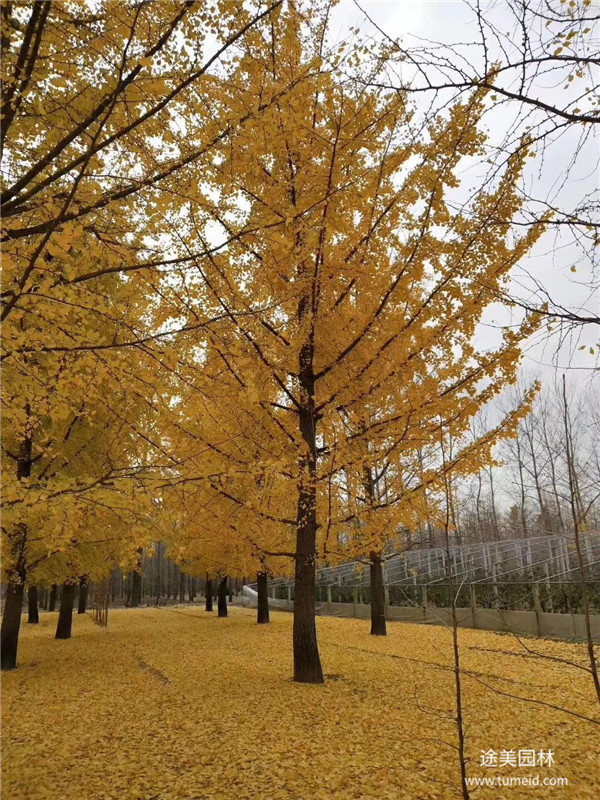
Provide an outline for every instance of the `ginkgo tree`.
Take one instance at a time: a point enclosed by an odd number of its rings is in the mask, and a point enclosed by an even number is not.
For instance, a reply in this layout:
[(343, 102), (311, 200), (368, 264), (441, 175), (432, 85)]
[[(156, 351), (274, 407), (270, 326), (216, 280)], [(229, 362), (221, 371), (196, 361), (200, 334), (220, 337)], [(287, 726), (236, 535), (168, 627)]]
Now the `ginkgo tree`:
[(162, 432), (168, 439), (168, 451), (176, 456), (177, 465), (159, 488), (162, 502), (165, 536), (177, 561), (193, 565), (196, 573), (214, 575), (218, 573), (241, 577), (257, 573), (259, 601), (258, 622), (267, 622), (266, 581), (268, 575), (288, 574), (294, 543), (294, 500), (289, 491), (289, 479), (294, 474), (283, 469), (289, 443), (276, 419), (264, 413), (273, 407), (263, 392), (259, 392), (256, 374), (248, 385), (243, 384), (230, 365), (230, 357), (239, 333), (221, 326), (199, 353), (188, 336), (190, 358), (185, 358), (183, 340), (179, 340), (178, 389), (167, 429)]
[[(475, 346), (479, 323), (511, 270), (541, 234), (541, 223), (519, 239), (510, 227), (524, 203), (517, 189), (527, 152), (526, 141), (491, 183), (461, 191), (458, 170), (482, 150), (486, 90), (476, 89), (420, 131), (414, 131), (405, 93), (372, 89), (391, 56), (386, 48), (368, 41), (330, 46), (328, 30), (331, 3), (276, 3), (234, 15), (238, 4), (188, 2), (90, 6), (80, 3), (24, 5), (22, 10), (4, 9), (3, 32), (8, 82), (3, 240), (9, 261), (2, 310), (6, 325), (4, 360), (14, 372), (8, 407), (17, 504), (48, 489), (31, 482), (31, 470), (44, 446), (42, 415), (60, 426), (78, 418), (90, 375), (95, 403), (114, 390), (110, 429), (124, 417), (133, 442), (120, 463), (128, 480), (141, 475), (166, 497), (170, 487), (191, 486), (196, 513), (181, 542), (209, 561), (224, 553), (295, 561), (294, 674), (296, 681), (322, 682), (314, 616), (315, 566), (332, 539), (379, 554), (390, 531), (414, 514), (425, 486), (435, 487), (436, 467), (409, 487), (405, 476), (419, 453), (436, 440), (441, 426), (458, 438), (477, 411), (516, 377), (521, 342), (538, 324), (528, 317), (488, 349)], [(462, 455), (463, 469), (476, 469), (489, 455), (489, 439)], [(83, 41), (76, 69), (62, 56), (70, 29)], [(214, 57), (205, 57), (206, 33), (213, 28), (221, 44)], [(371, 484), (383, 468), (388, 483), (383, 504)], [(14, 519), (10, 548), (30, 522)], [(71, 498), (83, 488), (66, 480), (59, 495)], [(72, 383), (57, 402), (53, 387), (57, 378)], [(216, 542), (206, 537), (209, 515), (214, 516)], [(356, 536), (344, 537), (343, 528), (353, 523)]]
[[(472, 414), (471, 397), (450, 386), (455, 396), (453, 414), (445, 418), (436, 415), (437, 404), (431, 395), (423, 405), (404, 386), (395, 398), (388, 396), (386, 404), (365, 414), (365, 408), (339, 409), (342, 424), (331, 446), (335, 450), (338, 441), (344, 442), (344, 460), (322, 477), (321, 482), (327, 481), (328, 504), (327, 531), (321, 546), (322, 555), (356, 559), (369, 565), (370, 581), (371, 635), (386, 635), (384, 575), (384, 563), (387, 555), (396, 554), (404, 548), (400, 531), (413, 530), (424, 520), (430, 520), (438, 510), (438, 498), (450, 477), (473, 475), (493, 461), (492, 450), (498, 441), (515, 435), (520, 420), (530, 409), (531, 400), (538, 386), (534, 383), (509, 412), (502, 416), (495, 426), (482, 430), (474, 440), (464, 435)], [(434, 437), (447, 425), (452, 431), (454, 448), (446, 462), (440, 460)], [(386, 418), (402, 420), (403, 426), (401, 430), (386, 425)], [(487, 393), (480, 392), (477, 400), (485, 404)]]
[[(224, 344), (224, 361), (253, 408), (257, 438), (274, 442), (282, 501), (295, 505), (293, 516), (279, 515), (282, 525), (295, 524), (294, 678), (301, 682), (323, 682), (314, 618), (315, 567), (322, 538), (333, 523), (347, 523), (347, 512), (335, 517), (331, 474), (352, 469), (359, 475), (372, 460), (371, 447), (392, 443), (406, 455), (437, 439), (441, 419), (457, 435), (484, 404), (515, 378), (522, 340), (537, 326), (535, 317), (503, 333), (500, 343), (484, 350), (473, 343), (481, 317), (512, 268), (541, 234), (541, 225), (522, 238), (511, 236), (511, 223), (523, 204), (517, 188), (526, 153), (525, 145), (494, 183), (476, 189), (456, 207), (457, 173), (464, 160), (481, 152), (484, 135), (479, 126), (486, 94), (478, 90), (437, 119), (419, 136), (414, 136), (404, 94), (373, 92), (352, 76), (384, 68), (386, 50), (354, 47), (351, 56), (327, 45), (327, 6), (289, 4), (248, 35), (248, 51), (227, 84), (227, 103), (245, 110), (277, 97), (260, 116), (234, 131), (200, 179), (213, 188), (185, 207), (185, 217), (167, 221), (185, 254), (207, 248), (210, 236), (227, 234), (228, 244), (196, 260), (203, 309), (219, 310), (225, 318), (212, 334)], [(245, 503), (234, 470), (228, 469), (228, 493), (236, 504)], [(360, 421), (351, 435), (340, 423), (340, 413), (350, 411)], [(401, 508), (404, 494), (399, 478), (397, 504)], [(486, 443), (477, 456), (478, 463), (489, 449)], [(223, 402), (237, 403), (235, 393)]]
[[(247, 32), (282, 2), (242, 8), (227, 0), (214, 4), (199, 0), (172, 2), (98, 3), (79, 0), (58, 3), (30, 2), (1, 4), (2, 82), (2, 240), (3, 258), (2, 293), (3, 428), (5, 437), (5, 563), (13, 609), (20, 609), (19, 598), (29, 566), (38, 564), (39, 554), (29, 557), (32, 541), (38, 541), (39, 507), (72, 521), (61, 539), (69, 541), (78, 519), (73, 504), (107, 489), (107, 483), (139, 475), (142, 466), (154, 471), (163, 455), (156, 429), (158, 412), (166, 409), (173, 358), (162, 325), (180, 301), (163, 280), (167, 272), (185, 267), (185, 262), (172, 261), (160, 242), (162, 214), (171, 197), (163, 188), (179, 184), (190, 165), (200, 163), (235, 124), (225, 106), (218, 102), (219, 88)], [(4, 622), (11, 627), (3, 667), (15, 667), (19, 614), (7, 611)], [(82, 428), (86, 431), (75, 459), (73, 448)], [(99, 439), (111, 447), (94, 449)]]
[[(163, 188), (182, 182), (189, 167), (203, 160), (217, 141), (226, 137), (233, 126), (230, 110), (217, 100), (227, 64), (249, 30), (281, 4), (281, 0), (242, 9), (229, 0), (213, 3), (202, 0), (120, 3), (73, 0), (59, 3), (30, 1), (22, 3), (2, 2), (1, 22), (3, 98), (1, 143), (3, 166), (2, 210), (5, 259), (2, 317), (5, 321), (19, 309), (32, 313), (43, 281), (44, 299), (55, 301), (57, 314), (75, 284), (93, 283), (101, 274), (155, 272), (175, 265), (156, 250), (149, 252), (143, 240), (158, 229), (165, 200)], [(94, 234), (85, 241), (91, 256), (98, 253), (103, 262), (53, 275), (52, 258), (87, 233)]]
[[(100, 369), (102, 381), (95, 385), (95, 353), (56, 356), (44, 354), (17, 366), (13, 361), (3, 369), (3, 438), (2, 449), (3, 483), (2, 522), (3, 574), (8, 583), (2, 626), (2, 669), (15, 668), (24, 582), (31, 584), (50, 577), (49, 582), (73, 585), (80, 575), (106, 573), (112, 557), (115, 563), (129, 559), (131, 552), (153, 536), (150, 497), (143, 479), (152, 465), (160, 468), (163, 457), (152, 438), (155, 416), (148, 411), (148, 399), (137, 390), (144, 381), (139, 358), (134, 359), (139, 383), (125, 378), (135, 364), (131, 358), (121, 364), (121, 371)], [(47, 392), (43, 380), (49, 381), (53, 391)], [(27, 388), (25, 404), (21, 395)]]
[[(138, 546), (151, 537), (144, 478), (171, 463), (163, 451), (157, 428), (160, 407), (157, 398), (169, 395), (169, 374), (162, 366), (160, 354), (150, 351), (105, 349), (121, 329), (122, 320), (141, 326), (153, 306), (147, 295), (131, 296), (119, 275), (104, 276), (98, 288), (104, 290), (103, 310), (92, 305), (90, 297), (71, 308), (72, 322), (79, 334), (95, 344), (88, 347), (60, 347), (73, 338), (68, 328), (59, 325), (55, 335), (58, 348), (24, 352), (15, 341), (4, 341), (2, 397), (3, 522), (2, 527), (3, 570), (9, 584), (2, 626), (2, 667), (8, 669), (15, 667), (24, 581), (34, 582), (48, 560), (62, 553), (75, 554), (65, 561), (60, 582), (70, 583), (79, 575), (94, 572), (88, 549), (85, 569), (73, 567), (82, 559), (81, 547), (92, 540), (115, 540), (117, 529), (123, 537), (123, 556), (136, 541)], [(20, 315), (19, 330), (24, 340), (48, 335), (48, 322), (34, 315)], [(64, 258), (87, 258), (79, 248)], [(98, 535), (99, 519), (104, 519), (105, 533)], [(56, 270), (64, 268), (61, 257), (56, 255)], [(116, 524), (126, 516), (127, 524)]]

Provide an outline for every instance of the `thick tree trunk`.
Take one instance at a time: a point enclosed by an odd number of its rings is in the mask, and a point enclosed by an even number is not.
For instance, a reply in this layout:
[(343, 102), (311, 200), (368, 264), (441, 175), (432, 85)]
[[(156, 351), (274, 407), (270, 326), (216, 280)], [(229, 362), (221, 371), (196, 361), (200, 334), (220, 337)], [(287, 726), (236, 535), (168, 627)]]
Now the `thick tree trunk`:
[(317, 642), (315, 612), (315, 557), (317, 524), (316, 519), (316, 493), (314, 485), (303, 488), (299, 491), (297, 540), (295, 566), (294, 610), (293, 631), (294, 680), (298, 682), (311, 683), (324, 683)]
[(33, 624), (39, 624), (38, 595), (37, 585), (30, 585), (28, 588), (28, 623)]
[(59, 616), (55, 638), (58, 639), (67, 639), (71, 638), (72, 626), (72, 618), (75, 595), (75, 583), (68, 584), (63, 584)]
[(79, 583), (78, 610), (78, 614), (85, 614), (87, 607), (88, 588), (87, 577), (81, 575)]
[(137, 607), (141, 604), (142, 596), (142, 576), (137, 570), (133, 572), (132, 586), (131, 601), (131, 607)]
[(49, 597), (48, 606), (48, 611), (53, 612), (55, 611), (57, 596), (57, 584), (52, 584)]
[(193, 602), (195, 598), (195, 581), (193, 577), (189, 577), (188, 580), (188, 590), (189, 602)]
[[(317, 463), (315, 395), (315, 382), (313, 366), (314, 343), (312, 332), (301, 349), (299, 359), (299, 379), (301, 394), (301, 404), (299, 408), (299, 427), (305, 450), (299, 461), (299, 473), (295, 564), (294, 613), (293, 628), (294, 681), (308, 683), (324, 683), (317, 641), (315, 613), (315, 581), (317, 524), (316, 495)], [(299, 304), (298, 317), (301, 322), (307, 312), (310, 301), (306, 296)]]
[(16, 582), (8, 582), (1, 628), (1, 667), (2, 671), (16, 668), (18, 642), (22, 611), (24, 588), (24, 581), (20, 579)]
[[(17, 524), (14, 529), (8, 537), (8, 545), (9, 557), (14, 565), (14, 569), (7, 569), (7, 589), (0, 633), (0, 666), (2, 670), (10, 670), (16, 668), (18, 643), (22, 611), (24, 588), (27, 575), (25, 557), (27, 542), (27, 527), (23, 524)], [(26, 437), (21, 443), (20, 453), (17, 462), (17, 477), (19, 481), (31, 477), (32, 457), (32, 437)], [(26, 412), (29, 417), (30, 409), (26, 403)]]
[(385, 604), (385, 596), (382, 561), (381, 554), (375, 551), (370, 551), (370, 578), (371, 600), (371, 635), (386, 636)]
[(227, 582), (228, 580), (227, 576), (223, 576), (219, 581), (218, 592), (218, 617), (228, 617), (227, 600)]
[(257, 624), (266, 624), (270, 622), (268, 600), (268, 576), (266, 571), (259, 571), (257, 574), (257, 593), (258, 597), (257, 602)]
[(184, 604), (185, 600), (185, 591), (186, 577), (184, 573), (180, 571), (179, 582), (179, 602)]
[(207, 575), (206, 581), (205, 600), (205, 609), (208, 613), (213, 611), (213, 600), (212, 579)]

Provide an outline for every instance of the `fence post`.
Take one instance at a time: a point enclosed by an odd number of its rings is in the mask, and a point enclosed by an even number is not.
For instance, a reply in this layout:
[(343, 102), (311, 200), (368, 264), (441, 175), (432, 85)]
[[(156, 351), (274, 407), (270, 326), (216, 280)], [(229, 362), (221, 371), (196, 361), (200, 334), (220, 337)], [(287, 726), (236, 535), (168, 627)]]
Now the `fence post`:
[(539, 584), (535, 583), (532, 585), (533, 595), (533, 600), (534, 610), (539, 613), (543, 612), (542, 611), (541, 601), (539, 588)]
[(552, 591), (548, 563), (546, 563), (545, 566), (546, 581), (547, 599), (548, 610), (552, 613), (554, 610), (552, 599)]
[(331, 585), (328, 584), (326, 588), (327, 588), (327, 602), (328, 610), (331, 610), (332, 596)]
[(497, 582), (497, 563), (494, 562), (492, 565), (492, 585), (493, 587), (494, 601), (497, 609), (500, 607), (500, 603), (498, 587)]
[(426, 623), (428, 622), (428, 600), (427, 587), (425, 583), (421, 587), (422, 610), (423, 614), (423, 622)]
[(534, 609), (536, 617), (536, 622), (538, 635), (541, 635), (541, 624), (540, 615), (542, 612), (542, 608), (540, 594), (540, 588), (538, 583), (532, 584), (533, 598)]
[(470, 584), (469, 588), (473, 627), (477, 629), (477, 608), (476, 585), (474, 584)]

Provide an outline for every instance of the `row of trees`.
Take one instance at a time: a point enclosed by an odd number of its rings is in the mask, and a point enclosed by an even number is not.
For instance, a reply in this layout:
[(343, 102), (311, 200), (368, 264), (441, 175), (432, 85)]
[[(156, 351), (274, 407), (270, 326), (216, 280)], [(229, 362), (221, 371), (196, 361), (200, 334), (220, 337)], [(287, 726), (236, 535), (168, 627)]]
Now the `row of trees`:
[[(9, 583), (3, 622), (3, 668), (14, 667), (24, 583), (70, 583), (82, 574), (100, 582), (117, 563), (135, 569), (142, 545), (160, 538), (158, 497), (152, 490), (152, 480), (178, 461), (166, 452), (159, 423), (177, 389), (171, 355), (160, 329), (169, 316), (173, 294), (166, 293), (168, 261), (160, 246), (163, 193), (182, 179), (191, 165), (211, 157), (211, 148), (231, 127), (225, 116), (197, 103), (198, 95), (208, 100), (221, 83), (210, 71), (252, 27), (282, 3), (277, 2), (240, 14), (230, 3), (218, 8), (200, 2), (108, 4), (34, 2), (2, 5), (3, 132), (3, 294), (3, 566)], [(217, 52), (207, 55), (209, 31), (222, 43)], [(187, 109), (185, 131), (179, 123)]]
[(522, 342), (540, 326), (540, 313), (527, 313), (491, 347), (476, 346), (475, 337), (486, 309), (505, 295), (512, 269), (543, 234), (552, 214), (546, 210), (515, 234), (514, 222), (530, 209), (520, 181), (536, 142), (525, 136), (486, 183), (461, 190), (461, 166), (487, 155), (482, 120), (493, 103), (491, 86), (478, 84), (415, 129), (409, 91), (382, 83), (397, 54), (385, 39), (332, 44), (328, 36), (331, 3), (258, 3), (240, 12), (238, 4), (191, 2), (90, 5), (86, 2), (6, 4), (2, 6), (4, 191), (3, 382), (4, 443), (3, 562), (8, 585), (3, 626), (3, 668), (15, 667), (24, 585), (101, 581), (116, 565), (135, 572), (142, 548), (159, 539), (192, 574), (249, 575), (294, 571), (294, 677), (301, 682), (323, 682), (313, 614), (316, 561), (362, 557), (372, 565), (374, 593), (383, 608), (382, 557), (399, 528), (445, 517), (436, 497), (454, 480), (479, 473), (491, 463), (494, 444), (514, 435), (531, 406), (536, 386), (527, 388), (493, 424), (469, 436), (476, 415), (516, 379)]
[[(576, 392), (572, 385), (565, 398), (562, 385), (548, 383), (534, 401), (531, 412), (519, 424), (515, 437), (504, 441), (495, 451), (496, 465), (490, 464), (481, 471), (454, 486), (454, 522), (451, 538), (458, 544), (554, 534), (573, 535), (569, 459), (572, 454), (579, 517), (586, 530), (600, 529), (600, 454), (598, 450), (598, 433), (600, 429), (598, 393), (593, 385)], [(439, 545), (441, 533), (425, 521), (417, 530), (407, 532), (405, 538), (409, 544), (419, 543), (424, 546)], [(570, 446), (565, 435), (565, 409), (569, 417)], [(475, 420), (473, 435), (480, 429), (480, 420)]]
[[(85, 575), (76, 582), (49, 585), (29, 583), (27, 595), (28, 624), (39, 624), (39, 610), (53, 612), (59, 610), (58, 632), (56, 638), (70, 638), (72, 631), (72, 615), (76, 604), (78, 614), (85, 614), (91, 606), (108, 610), (109, 606), (133, 607), (150, 604), (158, 606), (174, 603), (197, 602), (204, 600), (207, 611), (212, 611), (212, 600), (218, 600), (221, 596), (228, 597), (231, 602), (242, 586), (238, 580), (229, 580), (228, 576), (218, 575), (214, 579), (208, 574), (203, 578), (188, 576), (171, 560), (159, 554), (164, 545), (157, 542), (153, 556), (144, 558), (143, 572), (135, 571), (125, 575), (120, 568), (115, 568), (107, 578), (97, 583), (91, 583)], [(219, 616), (227, 616), (226, 604), (220, 611)]]
[[(512, 490), (511, 495), (518, 509), (519, 521), (526, 534), (537, 528), (549, 532), (564, 533), (573, 531), (573, 521), (570, 509), (570, 466), (575, 477), (578, 512), (588, 529), (600, 529), (600, 453), (598, 449), (598, 432), (600, 428), (598, 391), (593, 386), (570, 398), (563, 393), (563, 385), (548, 388), (538, 399), (531, 414), (522, 422), (516, 439), (504, 445), (506, 462), (510, 465)], [(569, 417), (568, 438), (565, 433), (565, 412)]]

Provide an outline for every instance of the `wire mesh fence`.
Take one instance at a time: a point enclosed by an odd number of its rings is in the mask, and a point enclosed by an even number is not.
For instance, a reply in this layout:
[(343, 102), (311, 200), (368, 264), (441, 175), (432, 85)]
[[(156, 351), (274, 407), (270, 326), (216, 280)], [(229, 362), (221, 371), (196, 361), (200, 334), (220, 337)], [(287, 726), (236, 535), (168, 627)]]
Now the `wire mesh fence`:
[[(386, 601), (389, 606), (449, 608), (452, 577), (457, 606), (507, 610), (533, 610), (554, 613), (583, 613), (583, 590), (578, 555), (573, 535), (546, 535), (520, 539), (455, 546), (448, 548), (424, 548), (388, 554), (384, 562), (384, 577)], [(315, 598), (318, 603), (370, 603), (370, 579), (368, 563), (355, 561), (322, 567), (317, 570)], [(600, 615), (600, 531), (581, 534), (580, 547), (590, 612)], [(279, 600), (294, 600), (294, 581), (286, 578), (269, 581), (269, 596)]]
[[(539, 611), (550, 613), (583, 614), (583, 588), (580, 582), (569, 581), (544, 583), (522, 582), (508, 582), (495, 584), (465, 583), (457, 587), (448, 583), (424, 584), (389, 584), (385, 586), (386, 602), (388, 606), (407, 607), (426, 607), (449, 608), (451, 604), (451, 592), (454, 592), (456, 607), (467, 608), (494, 609), (512, 611)], [(371, 604), (371, 591), (369, 585), (342, 585), (322, 584), (315, 587), (315, 599), (317, 603)], [(275, 600), (294, 601), (294, 588), (292, 584), (272, 582), (268, 593)], [(586, 581), (590, 614), (600, 614), (600, 581)]]

